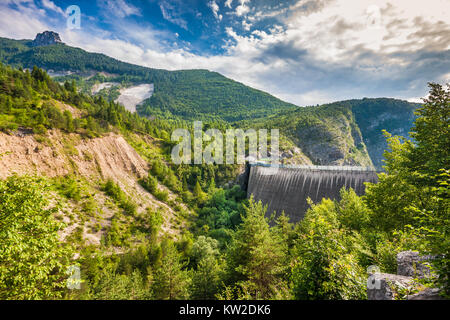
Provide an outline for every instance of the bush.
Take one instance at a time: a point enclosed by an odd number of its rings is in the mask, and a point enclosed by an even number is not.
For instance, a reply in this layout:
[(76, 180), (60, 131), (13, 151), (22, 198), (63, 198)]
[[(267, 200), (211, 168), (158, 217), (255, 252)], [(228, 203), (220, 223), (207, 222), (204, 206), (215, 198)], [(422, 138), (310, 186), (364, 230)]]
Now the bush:
[(160, 201), (166, 202), (168, 199), (169, 194), (167, 190), (157, 190), (154, 194), (155, 197)]

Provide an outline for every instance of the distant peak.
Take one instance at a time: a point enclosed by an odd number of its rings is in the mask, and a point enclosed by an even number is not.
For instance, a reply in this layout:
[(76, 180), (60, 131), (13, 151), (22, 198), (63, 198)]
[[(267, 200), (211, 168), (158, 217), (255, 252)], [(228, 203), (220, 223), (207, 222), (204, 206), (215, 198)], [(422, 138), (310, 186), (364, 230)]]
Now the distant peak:
[(39, 46), (45, 46), (59, 43), (63, 43), (58, 33), (51, 31), (45, 31), (41, 33), (38, 33), (35, 39), (33, 40), (32, 45), (36, 47)]

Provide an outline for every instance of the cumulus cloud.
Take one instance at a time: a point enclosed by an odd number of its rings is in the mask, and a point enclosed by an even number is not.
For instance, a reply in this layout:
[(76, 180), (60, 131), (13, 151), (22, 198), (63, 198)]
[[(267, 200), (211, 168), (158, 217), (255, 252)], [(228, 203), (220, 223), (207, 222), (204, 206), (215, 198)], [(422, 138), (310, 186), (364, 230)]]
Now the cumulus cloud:
[[(27, 39), (34, 38), (35, 34), (49, 29), (45, 17), (45, 10), (38, 8), (32, 0), (7, 0), (4, 2), (0, 2), (0, 36), (4, 37), (20, 39)], [(8, 6), (13, 4), (16, 9), (12, 9)]]
[(235, 14), (239, 17), (244, 15), (250, 12), (250, 8), (248, 5), (248, 3), (251, 1), (249, 0), (239, 0), (240, 4), (236, 7), (235, 12)]

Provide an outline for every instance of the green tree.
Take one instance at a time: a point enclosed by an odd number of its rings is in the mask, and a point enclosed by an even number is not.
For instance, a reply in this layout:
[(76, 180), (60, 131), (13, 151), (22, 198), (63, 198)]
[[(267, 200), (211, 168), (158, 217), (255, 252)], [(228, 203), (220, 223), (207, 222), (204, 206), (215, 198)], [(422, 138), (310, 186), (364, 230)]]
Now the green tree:
[(50, 185), (42, 179), (13, 176), (4, 181), (0, 181), (0, 299), (49, 299), (62, 297), (67, 277), (66, 272), (71, 258), (71, 249), (60, 242), (58, 232), (63, 226), (53, 218), (55, 208), (49, 208), (48, 194)]
[(206, 202), (207, 198), (207, 194), (203, 192), (199, 180), (197, 179), (195, 186), (193, 190), (193, 194), (199, 204), (202, 205)]
[(65, 121), (65, 128), (69, 133), (74, 132), (75, 126), (74, 128), (74, 124), (72, 114), (70, 111), (66, 110), (63, 114)]
[(117, 273), (111, 266), (108, 266), (102, 273), (98, 282), (87, 294), (87, 299), (102, 300), (147, 300), (151, 298), (151, 293), (146, 286), (144, 279), (138, 269), (136, 269), (129, 275)]
[(398, 137), (389, 137), (388, 140), (391, 151), (385, 153), (387, 173), (380, 175), (379, 184), (369, 184), (364, 198), (373, 215), (371, 222), (372, 226), (380, 225), (391, 234), (389, 240), (393, 239), (395, 234), (401, 234), (404, 239), (408, 239), (403, 245), (403, 249), (412, 249), (417, 250), (424, 254), (431, 254), (437, 257), (432, 262), (439, 277), (435, 278), (436, 286), (443, 288), (443, 293), (450, 296), (450, 286), (449, 282), (450, 266), (449, 222), (450, 212), (449, 188), (450, 160), (449, 146), (450, 142), (450, 87), (444, 88), (437, 84), (430, 84), (430, 94), (421, 108), (417, 110), (417, 118), (414, 124), (412, 135), (416, 141), (405, 141)]
[(228, 252), (228, 275), (231, 281), (235, 282), (239, 288), (240, 286), (252, 299), (268, 299), (283, 296), (285, 295), (286, 284), (283, 280), (282, 272), (284, 269), (282, 264), (286, 253), (282, 244), (282, 240), (276, 235), (279, 234), (271, 230), (265, 215), (267, 208), (263, 206), (261, 202), (256, 202), (251, 198), (248, 207), (245, 207), (246, 214), (242, 218), (242, 223), (238, 228), (234, 236)]
[(437, 187), (440, 181), (439, 170), (444, 169), (450, 169), (450, 84), (447, 84), (447, 88), (435, 83), (429, 83), (430, 90), (428, 98), (424, 100), (423, 106), (416, 111), (417, 118), (412, 129), (411, 136), (417, 143), (408, 155), (409, 162), (408, 167), (409, 171), (415, 173), (411, 178), (414, 183), (427, 186), (432, 186)]
[(366, 275), (358, 260), (363, 245), (362, 240), (356, 233), (340, 228), (336, 205), (333, 201), (326, 199), (319, 204), (312, 206), (298, 226), (298, 239), (293, 254), (294, 258), (291, 279), (295, 298), (304, 300), (353, 299), (362, 299), (366, 297)]
[(162, 247), (162, 255), (160, 263), (156, 268), (154, 276), (153, 290), (156, 298), (162, 300), (170, 299), (168, 300), (187, 299), (188, 297), (188, 288), (190, 284), (190, 279), (187, 271), (183, 270), (185, 266), (181, 263), (181, 258), (172, 240), (165, 239), (161, 245)]
[(192, 290), (191, 298), (196, 299), (214, 299), (219, 287), (219, 283), (222, 270), (222, 266), (220, 260), (220, 252), (218, 247), (219, 245), (217, 240), (204, 236), (200, 236), (193, 245), (192, 250), (192, 259), (196, 266), (193, 273)]

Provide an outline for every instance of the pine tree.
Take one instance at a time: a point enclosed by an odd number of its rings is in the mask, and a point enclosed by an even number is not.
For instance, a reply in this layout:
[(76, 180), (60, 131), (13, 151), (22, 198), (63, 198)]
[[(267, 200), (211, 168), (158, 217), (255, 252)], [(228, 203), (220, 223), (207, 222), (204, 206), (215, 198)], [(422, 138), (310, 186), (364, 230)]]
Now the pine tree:
[(220, 275), (222, 271), (221, 265), (219, 260), (220, 258), (220, 252), (218, 248), (219, 245), (217, 240), (203, 236), (199, 236), (197, 240), (193, 245), (192, 250), (192, 260), (196, 265), (196, 270), (194, 271), (193, 278), (192, 292), (191, 297), (194, 299), (214, 299), (219, 287)]
[(256, 203), (251, 197), (248, 207), (245, 208), (246, 214), (242, 218), (242, 223), (233, 238), (233, 241), (228, 253), (229, 269), (229, 276), (231, 280), (236, 282), (239, 286), (248, 292), (253, 299), (269, 299), (284, 293), (286, 285), (282, 278), (283, 263), (285, 256), (281, 240), (276, 233), (271, 231), (265, 215), (267, 208), (263, 206), (261, 202)]
[(193, 192), (194, 196), (199, 197), (201, 196), (203, 192), (201, 186), (199, 182), (199, 179), (197, 179), (195, 186), (193, 190)]
[(6, 102), (6, 106), (5, 111), (6, 113), (10, 113), (12, 109), (12, 100), (10, 96), (8, 96)]
[(65, 123), (65, 128), (69, 133), (74, 132), (75, 128), (74, 126), (72, 114), (70, 111), (66, 110), (63, 114), (64, 115)]
[(181, 261), (181, 257), (172, 241), (165, 239), (162, 244), (162, 251), (163, 251), (160, 264), (155, 271), (153, 288), (156, 299), (164, 300), (169, 299), (169, 300), (184, 299), (188, 299), (188, 287), (190, 283), (190, 279), (187, 273), (183, 268), (184, 266)]

